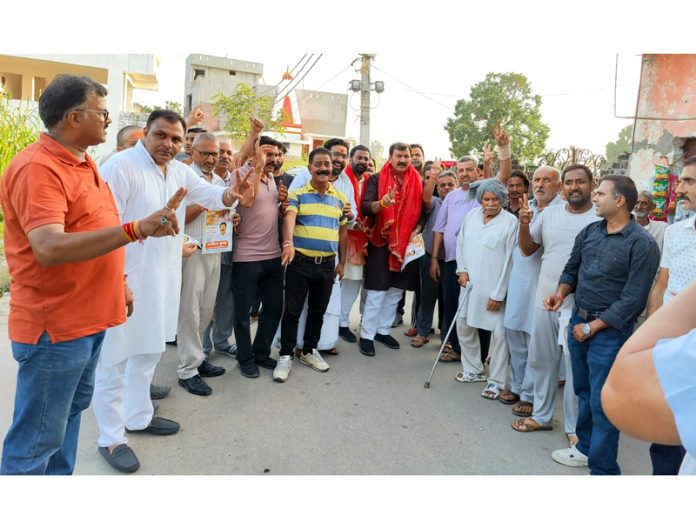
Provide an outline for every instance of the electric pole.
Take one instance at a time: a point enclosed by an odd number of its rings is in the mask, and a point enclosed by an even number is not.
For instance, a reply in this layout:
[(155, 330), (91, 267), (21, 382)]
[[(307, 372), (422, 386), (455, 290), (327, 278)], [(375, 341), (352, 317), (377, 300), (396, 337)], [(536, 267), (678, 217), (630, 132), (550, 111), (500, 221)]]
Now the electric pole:
[(370, 134), (370, 93), (371, 89), (370, 76), (370, 63), (375, 54), (362, 54), (361, 69), (361, 96), (360, 129), (360, 139), (361, 143), (369, 148)]
[(353, 92), (360, 92), (361, 99), (360, 110), (360, 143), (368, 147), (370, 144), (370, 112), (371, 108), (370, 97), (373, 89), (378, 93), (384, 92), (384, 83), (380, 81), (374, 83), (374, 89), (370, 80), (371, 60), (375, 58), (375, 54), (364, 54), (361, 55), (361, 81), (351, 81), (350, 88)]

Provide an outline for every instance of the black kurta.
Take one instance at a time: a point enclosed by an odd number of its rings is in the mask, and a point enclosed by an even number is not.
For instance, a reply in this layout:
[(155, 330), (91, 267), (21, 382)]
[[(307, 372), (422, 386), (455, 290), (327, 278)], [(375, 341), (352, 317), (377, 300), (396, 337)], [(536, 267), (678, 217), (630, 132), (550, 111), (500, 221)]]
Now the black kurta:
[[(389, 267), (389, 253), (388, 244), (378, 248), (368, 242), (366, 261), (364, 269), (364, 288), (368, 290), (385, 291), (392, 287), (412, 291), (418, 289), (420, 278), (418, 260), (413, 261), (407, 265), (403, 272), (390, 272)], [(368, 179), (361, 204), (361, 212), (366, 216), (373, 219), (377, 216), (372, 213), (371, 204), (380, 199), (378, 195), (378, 183), (379, 173), (375, 173)], [(426, 214), (421, 204), (421, 212), (418, 224), (422, 228), (426, 221)]]

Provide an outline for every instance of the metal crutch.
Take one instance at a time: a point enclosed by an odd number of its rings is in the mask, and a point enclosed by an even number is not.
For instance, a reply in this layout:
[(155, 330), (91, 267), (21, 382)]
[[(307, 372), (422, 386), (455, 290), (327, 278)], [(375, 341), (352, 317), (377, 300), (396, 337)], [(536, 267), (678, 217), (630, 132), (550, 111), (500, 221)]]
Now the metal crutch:
[(454, 317), (446, 334), (442, 341), (442, 345), (438, 351), (435, 361), (428, 377), (424, 385), (424, 388), (429, 389), (431, 380), (435, 370), (439, 362), (440, 355), (441, 355), (452, 331), (455, 326), (460, 312), (466, 301), (471, 288), (471, 282), (469, 281), (466, 286), (465, 290)]

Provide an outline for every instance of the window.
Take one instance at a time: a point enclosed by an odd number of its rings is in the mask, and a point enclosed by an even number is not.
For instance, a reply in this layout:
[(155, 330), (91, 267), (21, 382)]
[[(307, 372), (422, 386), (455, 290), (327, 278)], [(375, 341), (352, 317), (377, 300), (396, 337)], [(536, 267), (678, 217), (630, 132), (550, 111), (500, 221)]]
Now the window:
[(194, 69), (194, 81), (198, 79), (200, 77), (204, 77), (205, 75), (205, 70), (199, 69)]
[(236, 76), (237, 74), (237, 72), (233, 70), (229, 70), (229, 75), (232, 76)]

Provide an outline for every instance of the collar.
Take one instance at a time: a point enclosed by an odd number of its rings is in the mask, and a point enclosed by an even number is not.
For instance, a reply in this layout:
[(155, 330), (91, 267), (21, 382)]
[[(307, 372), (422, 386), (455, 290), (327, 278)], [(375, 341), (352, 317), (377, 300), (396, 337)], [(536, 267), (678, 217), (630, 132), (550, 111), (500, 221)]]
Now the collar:
[(608, 235), (621, 235), (626, 236), (637, 228), (643, 229), (643, 227), (639, 225), (635, 220), (631, 213), (631, 217), (626, 225), (618, 232), (613, 233), (609, 234), (607, 228), (607, 223), (606, 219), (602, 219), (602, 225), (604, 232)]
[(679, 223), (683, 223), (683, 229), (689, 230), (696, 229), (696, 216), (695, 216), (685, 219)]
[(41, 145), (54, 157), (66, 164), (75, 167), (85, 163), (94, 166), (94, 163), (89, 154), (85, 153), (85, 161), (82, 161), (69, 151), (65, 146), (46, 133), (41, 132), (38, 142)]
[[(332, 183), (329, 183), (329, 185), (325, 193), (324, 194), (326, 195), (337, 196), (337, 194)], [(312, 185), (312, 183), (311, 179), (310, 179), (305, 186), (305, 190), (318, 194), (319, 194), (319, 191), (315, 189)]]

